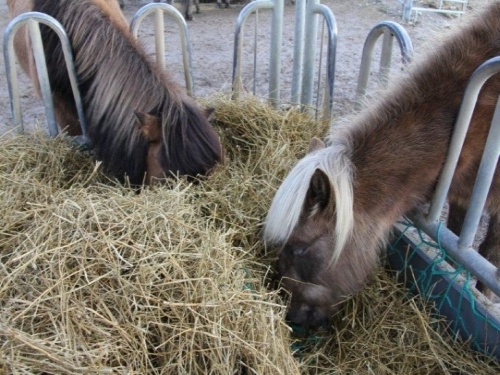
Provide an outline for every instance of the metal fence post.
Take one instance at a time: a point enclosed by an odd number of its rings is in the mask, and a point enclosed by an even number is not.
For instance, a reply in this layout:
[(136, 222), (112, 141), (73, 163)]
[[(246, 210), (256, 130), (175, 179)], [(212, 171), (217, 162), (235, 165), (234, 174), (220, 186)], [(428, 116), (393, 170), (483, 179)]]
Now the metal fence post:
[[(337, 28), (335, 19), (330, 9), (324, 5), (319, 4), (319, 0), (297, 0), (295, 7), (294, 56), (292, 78), (291, 102), (298, 105), (311, 106), (313, 96), (314, 76), (315, 68), (314, 64), (316, 52), (317, 18), (319, 14), (324, 17), (328, 31), (327, 82), (325, 96), (325, 116), (331, 116), (333, 104), (333, 92)], [(233, 61), (233, 89), (232, 98), (237, 100), (242, 89), (241, 77), (242, 49), (243, 42), (242, 37), (243, 26), (250, 14), (260, 9), (271, 9), (273, 13), (272, 19), (270, 69), (269, 100), (277, 108), (280, 95), (280, 87), (279, 82), (281, 63), (281, 49), (284, 0), (259, 0), (246, 5), (240, 13), (236, 25)]]
[(232, 92), (232, 99), (238, 99), (242, 91), (241, 72), (243, 37), (242, 39), (244, 25), (249, 16), (256, 11), (262, 9), (274, 9), (275, 6), (273, 0), (259, 0), (247, 4), (241, 11), (238, 16), (236, 23), (233, 56)]
[(497, 295), (500, 295), (500, 282), (498, 278), (498, 269), (474, 250), (472, 246), (489, 190), (497, 165), (500, 154), (500, 100), (497, 104), (476, 179), (469, 205), (461, 232), (458, 237), (447, 228), (443, 228), (439, 220), (446, 200), (453, 176), (480, 91), (484, 84), (491, 76), (500, 72), (500, 57), (496, 57), (487, 61), (477, 68), (470, 78), (466, 88), (455, 125), (449, 150), (427, 215), (417, 211), (411, 215), (411, 219), (430, 236), (439, 242), (452, 257), (460, 263)]
[(14, 124), (21, 134), (24, 130), (20, 106), (18, 84), (14, 50), (13, 46), (14, 36), (22, 26), (26, 26), (29, 33), (33, 52), (35, 60), (40, 89), (44, 102), (49, 131), (50, 135), (54, 137), (58, 134), (59, 130), (56, 122), (54, 109), (43, 46), (39, 27), (40, 23), (50, 27), (58, 36), (61, 42), (64, 57), (75, 101), (77, 112), (82, 133), (81, 143), (89, 143), (85, 118), (82, 102), (78, 86), (71, 46), (69, 39), (62, 25), (54, 18), (45, 14), (37, 12), (27, 12), (16, 17), (9, 24), (5, 32), (3, 43), (6, 72)]
[(138, 10), (131, 21), (130, 30), (133, 36), (137, 38), (139, 26), (145, 18), (154, 12), (155, 18), (155, 36), (156, 58), (158, 66), (165, 68), (165, 49), (164, 26), (164, 14), (169, 15), (176, 23), (180, 32), (182, 53), (183, 57), (184, 72), (187, 92), (189, 96), (194, 96), (194, 81), (192, 73), (192, 63), (190, 41), (186, 22), (183, 16), (176, 8), (169, 4), (157, 3), (152, 3), (144, 6)]
[(393, 38), (396, 38), (400, 48), (403, 63), (405, 64), (411, 61), (413, 54), (413, 47), (409, 36), (405, 29), (400, 25), (391, 21), (383, 21), (374, 26), (369, 33), (365, 41), (363, 49), (360, 71), (356, 93), (356, 108), (360, 109), (362, 101), (366, 94), (373, 52), (376, 42), (381, 35), (384, 35), (383, 41), (382, 52), (379, 75), (383, 84), (386, 85), (388, 80), (388, 75), (390, 68)]

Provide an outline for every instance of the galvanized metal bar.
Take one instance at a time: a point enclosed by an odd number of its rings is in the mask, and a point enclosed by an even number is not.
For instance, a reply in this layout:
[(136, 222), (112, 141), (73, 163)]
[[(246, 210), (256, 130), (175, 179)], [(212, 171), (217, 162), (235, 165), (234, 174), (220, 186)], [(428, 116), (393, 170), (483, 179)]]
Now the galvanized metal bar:
[(164, 68), (166, 67), (165, 54), (165, 50), (164, 19), (163, 11), (160, 9), (155, 9), (155, 43), (156, 57), (158, 65)]
[(295, 9), (295, 19), (294, 42), (293, 63), (292, 76), (292, 80), (291, 103), (296, 105), (300, 103), (302, 83), (302, 78), (304, 55), (304, 42), (305, 44), (304, 36), (305, 28), (306, 6), (306, 0), (296, 0)]
[(384, 29), (383, 36), (381, 56), (380, 65), (379, 76), (379, 80), (384, 88), (386, 88), (388, 84), (389, 80), (389, 76), (391, 67), (392, 55), (393, 39), (392, 35), (388, 29)]
[(44, 103), (46, 118), (50, 136), (55, 138), (59, 132), (54, 109), (50, 84), (48, 74), (45, 58), (45, 56), (41, 34), (38, 22), (37, 22), (32, 19), (28, 19), (27, 25), (35, 62), (37, 74), (39, 81), (40, 91)]
[[(296, 5), (296, 12), (295, 16), (296, 22), (294, 48), (294, 58), (292, 76), (292, 88), (291, 99), (292, 103), (311, 107), (313, 97), (315, 69), (314, 65), (316, 46), (317, 22), (318, 13), (324, 17), (328, 33), (327, 83), (325, 87), (324, 116), (331, 117), (333, 105), (333, 87), (335, 71), (336, 42), (337, 32), (336, 22), (332, 12), (327, 6), (319, 4), (319, 0), (299, 0)], [(273, 9), (272, 17), (270, 69), (269, 76), (269, 100), (275, 107), (279, 104), (280, 92), (280, 81), (282, 32), (284, 1), (280, 0), (269, 1), (261, 0), (247, 4), (240, 13), (236, 24), (233, 69), (233, 99), (238, 99), (241, 90), (242, 32), (244, 24), (249, 15), (259, 9)], [(254, 71), (254, 82), (257, 77)]]
[(408, 21), (406, 22), (410, 21), (412, 8), (413, 6), (413, 0), (397, 0), (401, 2), (402, 2), (402, 16), (403, 20)]
[(315, 11), (319, 0), (306, 0), (305, 42), (304, 51), (303, 78), (302, 83), (301, 104), (304, 106), (311, 106), (313, 100), (315, 68), (315, 64), (317, 32), (318, 16)]
[[(79, 122), (82, 135), (75, 137), (76, 141), (81, 145), (85, 145), (89, 148), (92, 147), (90, 138), (88, 136), (88, 131), (85, 113), (83, 107), (83, 101), (81, 97), (73, 54), (72, 53), (72, 48), (71, 43), (63, 27), (60, 24), (55, 30), (58, 35), (61, 42), (63, 53), (68, 74), (76, 107)], [(54, 18), (53, 21), (57, 21)]]
[(323, 114), (324, 119), (330, 119), (333, 115), (333, 104), (334, 86), (336, 62), (337, 31), (336, 20), (333, 13), (330, 8), (323, 4), (315, 4), (315, 13), (322, 15), (328, 32), (328, 44), (326, 68), (327, 82), (326, 81)]
[(259, 23), (258, 19), (259, 13), (258, 8), (255, 12), (254, 27), (254, 49), (253, 70), (253, 78), (254, 76), (253, 83), (253, 95), (256, 95), (257, 79), (256, 81), (257, 71), (257, 67), (258, 61), (257, 63), (258, 47), (258, 23)]
[(260, 1), (255, 1), (248, 4), (242, 9), (238, 16), (236, 23), (235, 37), (234, 42), (233, 63), (232, 86), (232, 99), (238, 99), (242, 90), (241, 75), (241, 68), (242, 56), (241, 58), (243, 40), (242, 37), (244, 24), (250, 15), (258, 9), (274, 9), (274, 2), (269, 0), (258, 0)]
[(4, 58), (8, 88), (9, 93), (11, 110), (14, 126), (17, 132), (21, 135), (24, 131), (24, 128), (20, 103), (19, 86), (17, 76), (17, 71), (15, 59), (15, 54), (13, 46), (13, 40), (16, 32), (21, 25), (20, 22), (12, 20), (8, 25), (4, 34), (3, 43), (3, 48)]
[(462, 229), (460, 234), (459, 247), (461, 249), (468, 248), (472, 246), (487, 198), (497, 166), (500, 154), (500, 96), (494, 114), (492, 122), (475, 183)]
[(321, 25), (322, 25), (321, 32), (319, 39), (320, 43), (320, 47), (318, 55), (319, 55), (318, 68), (318, 73), (316, 93), (316, 102), (315, 106), (316, 110), (316, 118), (320, 107), (321, 93), (320, 95), (321, 85), (321, 79), (323, 63), (323, 50), (324, 44), (323, 42), (324, 40), (325, 24), (324, 19)]
[(156, 56), (159, 66), (165, 68), (165, 57), (164, 24), (163, 15), (166, 14), (170, 16), (178, 26), (180, 34), (183, 59), (184, 72), (187, 92), (189, 96), (194, 96), (194, 81), (192, 73), (192, 63), (190, 41), (186, 22), (183, 16), (176, 8), (169, 4), (157, 3), (150, 3), (139, 9), (131, 20), (130, 29), (133, 36), (137, 38), (139, 27), (143, 20), (148, 16), (153, 13), (155, 14), (155, 34)]
[(440, 9), (428, 8), (416, 7), (412, 7), (411, 10), (417, 12), (434, 12), (446, 14), (453, 14), (462, 15), (466, 12), (463, 10), (452, 10)]
[(477, 68), (470, 78), (463, 97), (462, 102), (454, 128), (452, 137), (447, 157), (438, 181), (435, 193), (426, 219), (430, 222), (436, 222), (438, 221), (446, 201), (447, 196), (460, 154), (480, 91), (484, 83), (494, 74), (500, 71), (500, 57), (496, 57), (487, 61)]
[[(366, 94), (366, 91), (368, 82), (372, 56), (375, 44), (380, 35), (384, 34), (396, 39), (400, 48), (403, 65), (411, 61), (413, 54), (413, 47), (409, 36), (405, 29), (400, 25), (391, 21), (383, 21), (374, 26), (369, 33), (365, 41), (363, 49), (360, 71), (356, 93), (356, 106), (359, 110), (362, 100)], [(384, 41), (386, 45), (390, 43), (384, 36)], [(387, 60), (384, 57), (381, 63)]]
[(471, 247), (460, 249), (458, 245), (459, 239), (456, 235), (439, 222), (430, 222), (424, 218), (421, 214), (415, 212), (408, 215), (411, 220), (443, 248), (455, 260), (461, 264), (488, 288), (500, 297), (500, 281), (497, 275), (497, 268)]
[(40, 88), (44, 101), (49, 129), (51, 136), (55, 136), (58, 132), (58, 128), (55, 124), (55, 118), (52, 99), (41, 37), (39, 29), (39, 22), (51, 28), (58, 36), (61, 42), (62, 49), (74, 98), (80, 125), (82, 132), (81, 142), (88, 143), (86, 122), (80, 93), (78, 87), (76, 72), (72, 52), (71, 44), (67, 35), (63, 27), (57, 20), (50, 16), (39, 12), (27, 12), (16, 17), (9, 24), (4, 35), (4, 56), (6, 63), (6, 70), (11, 101), (11, 107), (13, 114), (14, 124), (19, 127), (19, 132), (24, 131), (23, 127), (20, 107), (18, 86), (15, 65), (15, 56), (13, 48), (13, 42), (15, 34), (22, 26), (27, 25), (32, 45), (39, 80)]
[(280, 84), (281, 62), (282, 37), (283, 27), (284, 0), (274, 0), (274, 6), (272, 10), (270, 54), (269, 86), (269, 99), (271, 104), (276, 108), (278, 108), (280, 96)]

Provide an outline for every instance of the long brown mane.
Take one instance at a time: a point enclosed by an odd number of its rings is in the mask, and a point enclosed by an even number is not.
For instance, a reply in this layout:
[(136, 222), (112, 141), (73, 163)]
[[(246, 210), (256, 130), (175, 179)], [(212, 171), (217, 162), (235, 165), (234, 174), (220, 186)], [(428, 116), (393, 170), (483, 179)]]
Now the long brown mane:
[[(132, 183), (137, 184), (142, 182), (146, 168), (148, 143), (137, 126), (136, 111), (153, 114), (160, 118), (163, 135), (160, 163), (167, 172), (191, 175), (204, 174), (221, 158), (221, 149), (217, 138), (200, 109), (166, 73), (157, 68), (130, 34), (122, 15), (109, 14), (108, 3), (98, 0), (34, 0), (33, 10), (49, 14), (58, 20), (67, 31), (73, 46), (76, 69), (89, 129), (89, 136), (92, 141), (97, 158), (102, 160), (106, 169), (118, 177), (127, 175)], [(63, 102), (62, 106), (74, 111), (73, 99), (59, 43), (54, 33), (44, 26), (42, 31), (49, 74), (54, 97)]]

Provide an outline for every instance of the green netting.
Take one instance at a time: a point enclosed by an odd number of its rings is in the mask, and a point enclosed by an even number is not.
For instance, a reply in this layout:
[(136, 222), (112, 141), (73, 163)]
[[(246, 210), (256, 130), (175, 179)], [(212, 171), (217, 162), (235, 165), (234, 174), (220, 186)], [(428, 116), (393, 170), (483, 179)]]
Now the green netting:
[(404, 279), (410, 293), (414, 294), (418, 293), (433, 302), (438, 312), (449, 319), (449, 327), (453, 333), (465, 339), (470, 339), (473, 348), (500, 358), (500, 321), (497, 308), (475, 289), (475, 279), (465, 267), (452, 259), (440, 244), (432, 240), (421, 230), (417, 228), (410, 222), (401, 222), (397, 227), (396, 238), (388, 248), (388, 257), (392, 266), (398, 270), (400, 278)]

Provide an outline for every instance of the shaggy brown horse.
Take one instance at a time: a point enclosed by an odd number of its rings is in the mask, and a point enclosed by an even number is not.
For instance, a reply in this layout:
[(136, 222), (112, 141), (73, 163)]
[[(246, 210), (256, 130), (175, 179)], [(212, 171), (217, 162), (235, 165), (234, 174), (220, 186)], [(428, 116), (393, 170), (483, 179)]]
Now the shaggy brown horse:
[[(423, 61), (412, 68), (408, 75), (400, 78), (370, 106), (345, 123), (332, 125), (328, 148), (317, 141), (312, 142), (311, 150), (292, 170), (276, 193), (265, 223), (264, 238), (267, 243), (276, 244), (281, 248), (278, 266), (284, 288), (292, 294), (288, 317), (293, 323), (312, 328), (326, 324), (346, 296), (361, 289), (377, 266), (380, 252), (394, 223), (408, 211), (429, 200), (446, 157), (454, 125), (468, 79), (476, 68), (488, 59), (500, 55), (500, 2), (496, 1), (485, 10), (455, 31)], [(479, 97), (449, 193), (449, 199), (455, 207), (467, 207), (492, 118), (494, 108), (500, 92), (500, 78), (494, 75), (485, 85)], [(486, 207), (493, 220), (482, 252), (486, 255), (499, 252), (500, 174), (497, 169)]]
[[(210, 111), (200, 109), (192, 99), (168, 75), (154, 64), (128, 31), (128, 24), (121, 11), (117, 0), (7, 0), (11, 17), (27, 11), (36, 11), (46, 13), (58, 20), (66, 30), (72, 44), (78, 81), (87, 120), (88, 132), (96, 157), (101, 160), (107, 172), (121, 179), (126, 175), (132, 184), (148, 183), (175, 174), (193, 176), (208, 174), (222, 158), (222, 148), (218, 137), (208, 120)], [(56, 34), (45, 26), (41, 26), (47, 65), (58, 124), (72, 136), (80, 133), (77, 114), (60, 44)], [(38, 88), (38, 81), (33, 57), (27, 32), (25, 28), (16, 35), (14, 42), (18, 60)]]

